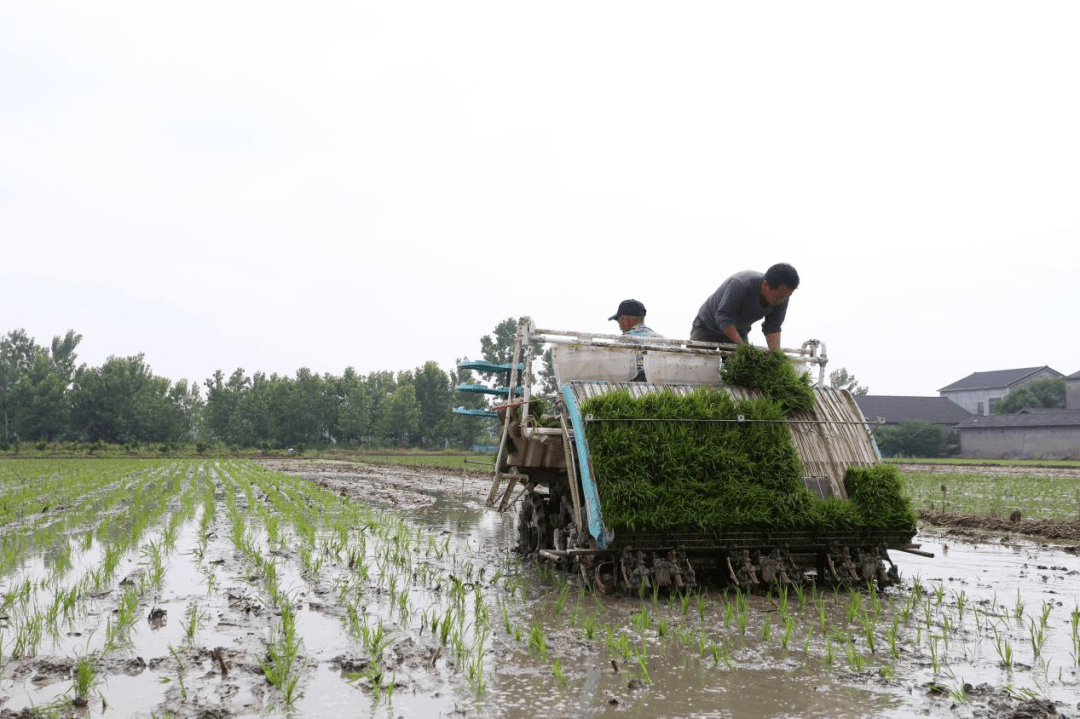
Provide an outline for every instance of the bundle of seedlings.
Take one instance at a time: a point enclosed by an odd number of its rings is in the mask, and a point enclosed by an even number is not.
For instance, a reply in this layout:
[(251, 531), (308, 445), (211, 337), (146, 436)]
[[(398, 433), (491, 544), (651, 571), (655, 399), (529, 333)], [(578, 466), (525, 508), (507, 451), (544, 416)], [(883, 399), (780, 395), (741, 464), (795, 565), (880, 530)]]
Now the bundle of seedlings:
[(882, 464), (870, 467), (848, 467), (845, 474), (845, 487), (851, 502), (857, 506), (867, 526), (916, 529), (916, 517), (907, 498), (902, 495), (899, 473), (894, 466)]
[[(617, 531), (685, 531), (699, 529), (730, 531), (818, 529), (823, 530), (893, 527), (898, 508), (907, 504), (886, 474), (859, 475), (854, 481), (859, 501), (823, 500), (803, 486), (801, 463), (787, 427), (782, 402), (769, 397), (737, 401), (725, 392), (703, 387), (685, 395), (663, 390), (634, 399), (625, 389), (594, 397), (583, 403), (582, 412), (593, 417), (587, 429), (593, 473), (598, 486), (605, 523)], [(875, 504), (883, 499), (889, 509), (883, 510)]]
[(809, 374), (797, 372), (788, 355), (782, 352), (769, 352), (748, 344), (737, 346), (735, 354), (727, 357), (720, 368), (719, 375), (723, 384), (759, 390), (764, 395), (777, 401), (786, 415), (798, 412), (812, 412), (816, 403)]

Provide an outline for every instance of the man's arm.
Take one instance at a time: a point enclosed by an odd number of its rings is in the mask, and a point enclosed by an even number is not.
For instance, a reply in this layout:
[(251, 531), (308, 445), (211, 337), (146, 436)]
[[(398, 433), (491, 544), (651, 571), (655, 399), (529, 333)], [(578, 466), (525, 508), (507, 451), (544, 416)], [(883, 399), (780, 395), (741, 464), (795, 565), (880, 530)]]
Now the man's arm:
[(736, 345), (740, 345), (744, 343), (737, 329), (734, 325), (723, 327), (723, 333), (729, 338), (730, 342)]
[(781, 332), (770, 333), (765, 335), (768, 348), (770, 352), (778, 351), (780, 348), (780, 342)]

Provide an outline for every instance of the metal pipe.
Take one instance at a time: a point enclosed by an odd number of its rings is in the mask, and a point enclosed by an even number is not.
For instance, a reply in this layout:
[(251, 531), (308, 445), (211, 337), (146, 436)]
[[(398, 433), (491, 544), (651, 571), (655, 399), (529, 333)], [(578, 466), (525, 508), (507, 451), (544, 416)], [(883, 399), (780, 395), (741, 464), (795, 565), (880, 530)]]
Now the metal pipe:
[[(554, 344), (582, 344), (595, 346), (634, 349), (653, 349), (679, 353), (715, 355), (734, 354), (734, 345), (720, 343), (651, 337), (647, 338), (636, 336), (575, 332), (544, 329), (535, 329), (530, 332), (529, 341)], [(783, 352), (803, 362), (814, 364), (823, 364), (828, 360), (817, 356), (803, 348), (780, 348)], [(818, 342), (823, 349), (825, 344)]]
[(888, 546), (887, 549), (899, 551), (927, 558), (934, 558), (934, 553), (927, 552), (910, 548), (906, 548), (901, 546)]

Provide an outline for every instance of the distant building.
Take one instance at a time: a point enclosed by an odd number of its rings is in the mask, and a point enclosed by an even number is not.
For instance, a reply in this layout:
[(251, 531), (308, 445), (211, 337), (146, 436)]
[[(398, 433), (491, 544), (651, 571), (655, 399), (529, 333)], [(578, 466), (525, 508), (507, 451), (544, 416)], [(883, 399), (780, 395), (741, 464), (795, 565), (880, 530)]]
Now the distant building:
[(854, 395), (853, 398), (868, 421), (873, 423), (880, 418), (888, 425), (911, 420), (922, 420), (944, 425), (947, 429), (951, 429), (961, 422), (971, 417), (973, 414), (946, 397), (903, 396), (864, 395)]
[(1071, 409), (1080, 410), (1080, 370), (1066, 377), (1066, 405), (1067, 409)]
[(1064, 377), (1063, 374), (1047, 366), (1040, 367), (980, 372), (976, 372), (939, 390), (940, 396), (951, 400), (971, 413), (978, 415), (992, 415), (997, 402), (1011, 392), (1036, 379)]
[(976, 458), (1073, 459), (1080, 459), (1080, 371), (1066, 377), (1066, 409), (1024, 408), (1013, 414), (982, 416), (975, 415), (957, 425), (962, 456)]

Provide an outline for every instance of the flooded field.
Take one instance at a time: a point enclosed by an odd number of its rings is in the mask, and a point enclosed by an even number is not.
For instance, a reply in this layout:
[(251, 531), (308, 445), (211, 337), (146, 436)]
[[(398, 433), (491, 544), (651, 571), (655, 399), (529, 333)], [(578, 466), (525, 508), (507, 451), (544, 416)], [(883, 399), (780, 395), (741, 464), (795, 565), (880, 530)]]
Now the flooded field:
[(599, 717), (1080, 716), (1080, 560), (1073, 545), (1047, 544), (1011, 535), (924, 528), (917, 539), (934, 559), (893, 552), (904, 581), (887, 591), (795, 588), (754, 596), (716, 589), (698, 594), (620, 598), (591, 594), (576, 581), (513, 555), (515, 519), (482, 509), (489, 483), (487, 475), (293, 460), (266, 463), (207, 460), (42, 461), (0, 462), (2, 559), (0, 573), (0, 716), (216, 717), (293, 716)]

